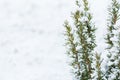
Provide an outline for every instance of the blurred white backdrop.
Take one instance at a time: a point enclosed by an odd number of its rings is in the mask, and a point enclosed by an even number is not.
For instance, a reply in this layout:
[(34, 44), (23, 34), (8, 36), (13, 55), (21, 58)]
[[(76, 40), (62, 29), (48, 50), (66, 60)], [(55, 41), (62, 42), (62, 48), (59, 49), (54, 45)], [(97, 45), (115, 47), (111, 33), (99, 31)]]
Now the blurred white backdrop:
[[(63, 37), (64, 29), (63, 24), (66, 19), (68, 19), (69, 20), (71, 15), (71, 11), (74, 11), (75, 7), (75, 0), (0, 0), (0, 80), (72, 80), (72, 76), (70, 73), (70, 69), (67, 62), (68, 62), (67, 57), (65, 53), (66, 51), (63, 45), (64, 45), (64, 35)], [(103, 40), (103, 36), (105, 32), (105, 28), (107, 13), (107, 7), (109, 3), (109, 0), (90, 0), (91, 9), (91, 13), (92, 11), (94, 17), (94, 21), (98, 29), (96, 33), (97, 37), (97, 42), (99, 47), (95, 50), (98, 50), (102, 52), (102, 49), (104, 49)]]

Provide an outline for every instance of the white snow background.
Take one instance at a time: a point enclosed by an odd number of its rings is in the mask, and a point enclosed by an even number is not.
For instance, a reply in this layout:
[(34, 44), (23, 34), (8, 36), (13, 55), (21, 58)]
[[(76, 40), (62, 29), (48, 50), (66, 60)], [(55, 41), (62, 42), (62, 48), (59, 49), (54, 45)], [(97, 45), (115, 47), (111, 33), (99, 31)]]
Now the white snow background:
[[(72, 80), (72, 76), (70, 73), (67, 57), (65, 53), (66, 51), (63, 45), (65, 44), (63, 33), (64, 33), (64, 29), (63, 24), (65, 20), (70, 18), (71, 14), (71, 13), (75, 8), (75, 0), (0, 0), (0, 80)], [(96, 33), (97, 37), (97, 42), (99, 47), (95, 50), (100, 50), (98, 51), (102, 52), (104, 48), (104, 44), (103, 43), (104, 41), (103, 36), (105, 32), (105, 27), (107, 15), (107, 8), (110, 1), (108, 0), (90, 0), (91, 10), (93, 14), (95, 23), (98, 29)]]

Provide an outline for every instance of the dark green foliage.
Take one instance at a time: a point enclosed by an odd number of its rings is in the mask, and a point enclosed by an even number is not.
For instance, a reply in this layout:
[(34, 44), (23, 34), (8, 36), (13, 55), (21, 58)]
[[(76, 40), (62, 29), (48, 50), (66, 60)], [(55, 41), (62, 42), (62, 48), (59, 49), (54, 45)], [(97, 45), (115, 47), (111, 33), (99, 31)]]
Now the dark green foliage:
[(106, 42), (108, 45), (107, 49), (110, 50), (114, 45), (114, 41), (111, 40), (111, 38), (112, 38), (116, 35), (112, 32), (117, 29), (116, 28), (116, 26), (115, 28), (116, 23), (119, 18), (120, 14), (119, 16), (119, 2), (118, 4), (117, 0), (112, 0), (112, 3), (110, 4), (112, 4), (110, 8), (108, 8), (109, 13), (108, 24), (107, 23), (108, 28), (106, 29), (108, 29), (108, 33), (106, 35), (108, 36), (104, 39), (106, 39)]
[(79, 56), (78, 52), (76, 48), (77, 44), (73, 41), (76, 41), (74, 40), (74, 36), (72, 32), (71, 26), (69, 25), (67, 21), (66, 21), (64, 25), (66, 29), (66, 34), (65, 34), (67, 37), (67, 41), (66, 39), (67, 43), (67, 44), (69, 47), (68, 55), (72, 58), (71, 65), (72, 66), (73, 66), (74, 71), (75, 69), (74, 73), (76, 78), (79, 79), (80, 73), (80, 69)]
[(92, 76), (91, 76), (93, 72), (94, 68), (92, 65), (93, 61), (94, 49), (96, 47), (95, 40), (95, 31), (96, 29), (93, 23), (92, 22), (92, 17), (91, 13), (89, 13), (88, 1), (86, 0), (82, 0), (83, 2), (83, 7), (82, 5), (83, 10), (81, 10), (80, 11), (81, 7), (79, 3), (79, 1), (76, 1), (77, 6), (78, 6), (79, 9), (80, 10), (76, 10), (73, 14), (72, 12), (72, 16), (74, 21), (74, 29), (72, 29), (76, 32), (74, 33), (73, 34), (71, 28), (68, 24), (68, 21), (67, 23), (65, 22), (66, 31), (67, 37), (68, 38), (67, 41), (68, 44), (66, 45), (69, 45), (70, 49), (68, 52), (70, 57), (71, 57), (73, 61), (71, 63), (74, 71), (73, 71), (76, 77), (76, 79), (81, 80), (87, 80), (92, 79)]
[(101, 60), (101, 55), (97, 53), (96, 52), (95, 59), (96, 63), (95, 63), (97, 76), (96, 74), (97, 77), (96, 80), (104, 80), (104, 78), (102, 77), (104, 77), (103, 74), (102, 70), (101, 69), (101, 64), (103, 60)]
[(119, 8), (120, 10), (119, 4), (117, 0), (112, 0), (111, 6), (110, 6), (108, 10), (109, 12), (107, 27), (107, 33), (105, 39), (107, 46), (106, 50), (108, 54), (107, 56), (108, 60), (106, 65), (107, 67), (103, 73), (102, 67), (103, 69), (101, 55), (97, 53), (95, 54), (94, 50), (96, 46), (95, 39), (96, 38), (95, 33), (96, 29), (94, 23), (93, 25), (92, 18), (93, 18), (90, 12), (89, 3), (87, 0), (81, 0), (81, 4), (78, 0), (76, 2), (76, 4), (78, 8), (75, 12), (72, 13), (72, 16), (74, 24), (75, 25), (71, 26), (70, 27), (69, 22), (65, 21), (64, 26), (66, 30), (65, 34), (67, 38), (66, 41), (66, 46), (68, 47), (68, 51), (67, 52), (71, 60), (70, 64), (72, 67), (73, 72), (75, 79), (76, 80), (120, 80), (120, 30), (120, 26), (117, 26), (118, 20), (120, 19)]
[(120, 49), (120, 45), (119, 44), (120, 40), (119, 36), (120, 32), (118, 32), (118, 26), (116, 25), (118, 21), (120, 16), (119, 12), (120, 6), (119, 8), (119, 4), (117, 0), (112, 0), (112, 1), (111, 5), (112, 4), (110, 8), (109, 9), (109, 13), (108, 26), (107, 24), (108, 30), (107, 37), (105, 38), (106, 42), (108, 45), (107, 49), (108, 53), (108, 57), (107, 55), (108, 59), (108, 66), (107, 64), (108, 68), (106, 72), (106, 76), (105, 76), (107, 80), (120, 80), (120, 65), (119, 67), (120, 58), (119, 60), (120, 55), (120, 51), (119, 53)]

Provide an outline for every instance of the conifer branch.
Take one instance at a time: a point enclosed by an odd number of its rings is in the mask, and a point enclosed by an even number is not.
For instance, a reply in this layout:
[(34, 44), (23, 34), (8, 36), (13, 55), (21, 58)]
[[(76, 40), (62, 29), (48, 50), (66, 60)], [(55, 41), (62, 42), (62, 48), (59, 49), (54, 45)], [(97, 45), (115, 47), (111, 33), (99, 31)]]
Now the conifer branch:
[(96, 60), (95, 58), (96, 64), (95, 62), (96, 66), (97, 78), (97, 80), (104, 80), (103, 77), (104, 77), (103, 74), (101, 67), (101, 64), (103, 60), (101, 60), (101, 55), (97, 53), (95, 55)]
[[(73, 35), (72, 30), (70, 26), (66, 20), (64, 27), (65, 25), (66, 30), (66, 34), (65, 34), (67, 37), (67, 41), (66, 39), (67, 43), (66, 44), (70, 47), (68, 53), (68, 54), (72, 59), (71, 65), (72, 65), (75, 71), (73, 71), (75, 75), (76, 78), (79, 79), (80, 73), (80, 68), (79, 57), (78, 52), (76, 48), (77, 44), (76, 46), (76, 43), (74, 43), (75, 39), (74, 41), (74, 33)], [(77, 71), (76, 72), (76, 70), (77, 70)]]
[[(118, 57), (120, 57), (119, 52), (120, 48), (119, 43), (120, 40), (118, 30), (117, 32), (117, 27), (116, 25), (118, 21), (120, 16), (119, 12), (120, 6), (118, 1), (116, 0), (112, 0), (111, 7), (109, 9), (109, 13), (108, 26), (107, 24), (108, 29), (108, 33), (106, 34), (107, 36), (105, 39), (107, 44), (108, 44), (107, 50), (108, 52), (108, 57), (107, 55), (108, 59), (108, 68), (106, 72), (106, 79), (109, 80), (109, 79), (114, 80), (119, 80), (120, 78), (120, 67), (118, 66), (120, 61)], [(117, 39), (117, 40), (114, 39), (118, 38)], [(114, 74), (116, 75), (113, 75)]]
[(79, 46), (78, 45), (79, 49), (79, 55), (80, 67), (81, 65), (80, 70), (80, 75), (81, 73), (80, 78), (82, 80), (87, 80), (93, 78), (91, 77), (93, 70), (92, 64), (93, 60), (93, 53), (95, 46), (96, 48), (95, 39), (95, 31), (96, 29), (93, 23), (92, 22), (92, 16), (89, 9), (88, 5), (88, 1), (86, 0), (82, 0), (84, 5), (81, 7), (85, 8), (83, 10), (79, 9), (81, 8), (79, 2), (80, 1), (76, 1), (77, 7), (78, 5), (79, 10), (76, 10), (75, 13), (71, 14), (73, 15), (74, 25), (76, 29), (75, 28), (77, 39), (78, 40), (76, 40)]

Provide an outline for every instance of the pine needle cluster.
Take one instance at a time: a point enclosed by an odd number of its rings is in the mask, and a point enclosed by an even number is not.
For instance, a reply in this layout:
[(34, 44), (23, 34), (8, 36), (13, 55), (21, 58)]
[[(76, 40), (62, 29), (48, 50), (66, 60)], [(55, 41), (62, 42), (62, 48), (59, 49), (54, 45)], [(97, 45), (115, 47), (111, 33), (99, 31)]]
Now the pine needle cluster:
[(116, 0), (111, 0), (111, 6), (109, 6), (108, 10), (109, 14), (107, 26), (107, 33), (105, 39), (106, 43), (108, 47), (106, 49), (108, 55), (107, 56), (108, 60), (106, 65), (107, 65), (106, 71), (104, 72), (103, 73), (102, 66), (103, 68), (102, 63), (104, 59), (102, 59), (100, 54), (96, 53), (95, 50), (94, 50), (97, 45), (95, 41), (96, 40), (96, 36), (95, 34), (96, 28), (94, 24), (93, 23), (93, 17), (90, 11), (89, 3), (88, 0), (77, 0), (76, 3), (77, 9), (76, 11), (72, 13), (72, 17), (74, 24), (73, 26), (70, 25), (68, 21), (65, 21), (64, 25), (66, 32), (65, 30), (66, 41), (66, 45), (68, 49), (67, 53), (70, 58), (71, 59), (70, 64), (72, 67), (72, 71), (74, 75), (75, 80), (120, 80), (120, 30), (120, 26), (117, 25), (120, 17), (119, 11), (120, 7), (119, 2)]
[(120, 33), (119, 29), (120, 27), (118, 26), (117, 25), (120, 18), (120, 16), (119, 12), (120, 6), (117, 0), (112, 0), (112, 4), (109, 9), (108, 7), (109, 11), (108, 23), (107, 27), (108, 33), (107, 32), (106, 37), (105, 39), (108, 46), (106, 50), (107, 50), (108, 54), (108, 59), (106, 78), (108, 80), (120, 80), (120, 65), (119, 67), (120, 61), (120, 57), (119, 59), (120, 55), (120, 51), (119, 53), (120, 49), (120, 46), (119, 41), (120, 43), (120, 39), (119, 36), (120, 38)]

